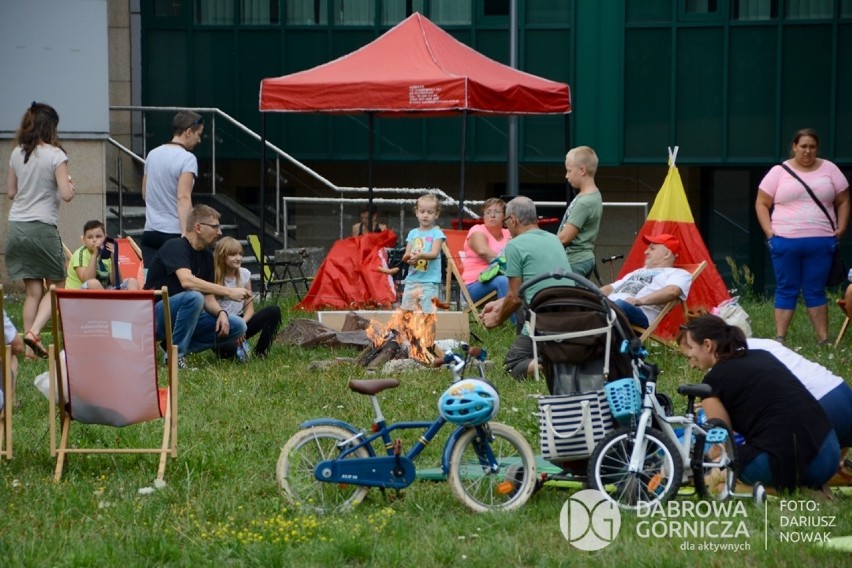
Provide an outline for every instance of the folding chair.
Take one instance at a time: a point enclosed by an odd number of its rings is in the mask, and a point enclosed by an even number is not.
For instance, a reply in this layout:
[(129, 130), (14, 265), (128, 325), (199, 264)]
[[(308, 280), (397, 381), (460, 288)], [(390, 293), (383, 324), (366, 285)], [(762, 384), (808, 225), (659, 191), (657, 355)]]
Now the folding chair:
[(479, 308), (496, 296), (496, 292), (491, 292), (476, 302), (473, 301), (462, 278), (463, 266), (464, 244), (468, 231), (464, 230), (444, 229), (445, 239), (441, 249), (446, 260), (445, 295), (445, 303), (450, 303), (453, 279), (455, 279), (461, 295), (467, 303), (467, 307), (463, 311), (472, 315), (481, 326), (482, 322)]
[[(49, 346), (50, 405), (49, 424), (52, 457), (56, 456), (55, 482), (61, 478), (66, 455), (73, 453), (107, 454), (154, 453), (160, 456), (157, 480), (163, 480), (167, 456), (177, 457), (178, 372), (177, 346), (172, 345), (171, 322), (167, 291), (87, 291), (51, 288), (54, 343)], [(85, 446), (86, 438), (81, 437), (69, 446), (69, 437), (72, 423), (122, 427), (163, 418), (162, 444), (158, 447), (136, 447), (127, 442), (90, 447)], [(168, 385), (162, 388), (158, 379), (158, 345), (155, 332), (155, 305), (162, 297), (166, 333), (165, 344), (168, 360), (164, 381)], [(57, 408), (61, 426), (60, 440), (57, 446), (56, 429)], [(118, 441), (119, 435), (98, 437)]]
[[(651, 322), (647, 328), (643, 328), (637, 325), (632, 325), (632, 328), (639, 334), (640, 340), (644, 342), (646, 339), (650, 338), (664, 345), (671, 346), (671, 342), (665, 341), (653, 334), (659, 325), (677, 305), (681, 305), (683, 310), (684, 318), (688, 310), (686, 301), (676, 298), (664, 305), (662, 309), (655, 319)], [(675, 265), (675, 268), (680, 268), (690, 273), (693, 284), (707, 266), (707, 261), (703, 261), (697, 264), (689, 264)]]
[[(4, 326), (0, 325), (0, 346), (2, 350), (3, 394), (3, 405), (0, 409), (0, 456), (10, 459), (13, 457), (12, 434), (12, 412), (15, 396), (11, 365), (12, 355), (11, 350), (11, 346), (6, 344), (5, 332)], [(0, 284), (0, 314), (3, 314), (3, 288)]]
[[(301, 284), (305, 286), (304, 294), (308, 289), (313, 277), (307, 277), (304, 273), (302, 267), (304, 263), (303, 259), (297, 258), (280, 262), (272, 255), (266, 255), (263, 265), (265, 287), (267, 295), (273, 289), (277, 290), (275, 297), (281, 292), (281, 287), (287, 284), (291, 284), (297, 297), (301, 300), (303, 293), (297, 285)], [(261, 249), (258, 235), (249, 234), (247, 239), (253, 252), (259, 264), (261, 261)]]
[(834, 344), (834, 347), (837, 348), (845, 333), (850, 323), (850, 317), (852, 317), (852, 306), (848, 306), (845, 300), (839, 298), (836, 303), (843, 310), (846, 315), (844, 322), (841, 327), (840, 331)]

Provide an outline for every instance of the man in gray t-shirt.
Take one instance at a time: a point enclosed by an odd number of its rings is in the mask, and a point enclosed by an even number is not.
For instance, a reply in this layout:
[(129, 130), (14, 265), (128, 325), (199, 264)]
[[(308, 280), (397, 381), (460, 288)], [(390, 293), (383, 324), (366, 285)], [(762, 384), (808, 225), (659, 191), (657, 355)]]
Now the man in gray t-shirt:
[(192, 111), (181, 111), (173, 118), (173, 136), (171, 140), (149, 152), (146, 161), (142, 185), (142, 195), (146, 202), (146, 222), (140, 245), (145, 266), (149, 265), (158, 249), (170, 239), (182, 236), (186, 231), (186, 219), (192, 208), (191, 194), (198, 171), (197, 158), (190, 152), (200, 142), (204, 127), (202, 116)]
[[(539, 228), (537, 215), (534, 203), (528, 197), (520, 196), (510, 201), (506, 208), (506, 225), (512, 236), (504, 251), (506, 258), (506, 275), (509, 280), (509, 291), (505, 297), (489, 303), (485, 306), (482, 317), (485, 327), (494, 328), (501, 324), (513, 314), (522, 304), (519, 293), (522, 283), (536, 276), (557, 270), (570, 271), (571, 268), (561, 243), (555, 235)], [(532, 343), (529, 337), (523, 332), (518, 336), (504, 359), (504, 368), (517, 379), (534, 374), (535, 362), (532, 357)], [(564, 285), (568, 283), (557, 284), (552, 278), (540, 282), (526, 289), (524, 298), (528, 304), (538, 291), (553, 285)]]

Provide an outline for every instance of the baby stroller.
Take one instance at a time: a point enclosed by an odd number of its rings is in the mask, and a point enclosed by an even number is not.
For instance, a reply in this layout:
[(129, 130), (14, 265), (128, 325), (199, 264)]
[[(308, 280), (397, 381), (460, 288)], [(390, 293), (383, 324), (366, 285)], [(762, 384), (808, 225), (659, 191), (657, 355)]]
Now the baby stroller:
[(585, 475), (587, 462), (598, 441), (616, 428), (603, 387), (608, 381), (633, 376), (630, 355), (621, 352), (620, 347), (625, 340), (630, 341), (636, 337), (624, 313), (604, 296), (594, 284), (582, 276), (568, 272), (557, 271), (538, 276), (524, 283), (520, 295), (530, 286), (547, 279), (557, 280), (554, 284), (537, 292), (530, 302), (524, 306), (534, 357), (543, 371), (550, 396), (541, 396), (538, 400), (542, 457), (565, 470), (564, 474), (576, 478)]

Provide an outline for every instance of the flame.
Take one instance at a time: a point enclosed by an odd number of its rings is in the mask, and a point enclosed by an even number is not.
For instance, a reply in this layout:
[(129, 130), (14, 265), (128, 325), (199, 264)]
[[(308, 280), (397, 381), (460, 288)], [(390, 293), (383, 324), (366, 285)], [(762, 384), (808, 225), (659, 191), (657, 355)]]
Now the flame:
[(413, 311), (398, 309), (391, 316), (386, 325), (372, 319), (365, 332), (375, 347), (380, 347), (389, 340), (394, 340), (407, 349), (409, 358), (428, 364), (432, 363), (434, 356), (430, 351), (435, 341), (437, 316), (433, 313), (424, 313), (419, 310)]

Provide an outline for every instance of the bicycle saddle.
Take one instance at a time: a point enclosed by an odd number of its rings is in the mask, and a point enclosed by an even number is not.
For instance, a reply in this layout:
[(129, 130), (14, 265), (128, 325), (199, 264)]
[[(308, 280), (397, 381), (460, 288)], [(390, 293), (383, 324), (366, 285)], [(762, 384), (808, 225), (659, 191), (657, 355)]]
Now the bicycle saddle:
[(687, 384), (678, 386), (678, 393), (682, 395), (705, 398), (712, 395), (712, 386), (702, 383), (697, 384)]
[(348, 387), (353, 391), (361, 394), (370, 395), (374, 395), (384, 390), (397, 387), (400, 384), (398, 379), (374, 379), (370, 380), (350, 380), (348, 383)]

